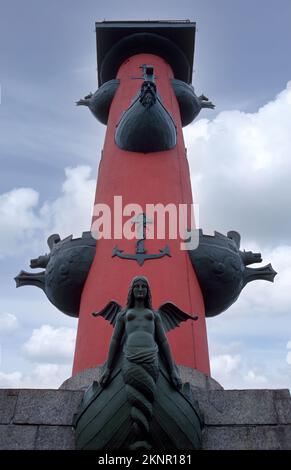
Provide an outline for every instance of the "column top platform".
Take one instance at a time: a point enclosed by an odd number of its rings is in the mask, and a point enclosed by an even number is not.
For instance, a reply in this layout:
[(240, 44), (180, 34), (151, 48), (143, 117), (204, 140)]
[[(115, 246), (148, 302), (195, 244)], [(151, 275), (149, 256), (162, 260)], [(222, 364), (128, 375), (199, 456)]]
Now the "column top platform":
[(193, 66), (196, 27), (196, 23), (189, 20), (162, 20), (158, 21), (104, 21), (95, 23), (97, 48), (98, 83), (100, 87), (103, 83), (116, 77), (117, 72), (120, 66), (125, 60), (133, 55), (140, 53), (150, 53), (158, 55), (166, 60), (172, 68), (174, 73), (175, 78), (182, 80), (187, 83), (191, 83)]

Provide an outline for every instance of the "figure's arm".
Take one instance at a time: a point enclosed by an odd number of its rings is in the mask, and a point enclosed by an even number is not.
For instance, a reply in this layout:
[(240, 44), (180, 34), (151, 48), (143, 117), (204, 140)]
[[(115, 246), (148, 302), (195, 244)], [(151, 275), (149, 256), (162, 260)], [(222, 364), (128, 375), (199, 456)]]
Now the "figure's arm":
[(100, 380), (100, 384), (103, 388), (106, 385), (110, 377), (115, 359), (120, 346), (124, 331), (125, 326), (124, 319), (123, 315), (120, 315), (117, 319), (116, 323), (110, 344), (109, 350), (108, 357), (105, 370)]
[(159, 314), (156, 314), (155, 322), (156, 330), (156, 339), (158, 347), (164, 358), (166, 362), (166, 365), (168, 369), (172, 383), (176, 388), (180, 388), (182, 384), (181, 380), (176, 370), (175, 365), (173, 360), (169, 343), (163, 327), (161, 319)]

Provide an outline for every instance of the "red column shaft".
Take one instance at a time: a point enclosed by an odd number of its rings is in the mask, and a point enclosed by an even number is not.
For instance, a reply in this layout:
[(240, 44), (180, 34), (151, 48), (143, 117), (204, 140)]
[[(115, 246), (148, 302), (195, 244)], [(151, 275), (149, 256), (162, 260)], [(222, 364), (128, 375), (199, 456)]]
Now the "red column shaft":
[[(169, 79), (174, 78), (170, 66), (160, 57), (150, 54), (138, 54), (125, 61), (120, 68), (117, 77), (121, 81), (111, 106), (103, 152), (99, 168), (95, 202), (107, 204), (113, 212), (115, 195), (123, 196), (123, 204), (136, 203), (142, 206), (144, 210), (146, 204), (186, 204), (191, 205), (192, 199), (190, 176), (183, 137), (179, 107)], [(166, 244), (170, 246), (171, 257), (145, 261), (144, 266), (139, 266), (136, 261), (112, 258), (112, 250), (116, 245), (126, 252), (135, 253), (135, 240), (101, 239), (97, 241), (96, 254), (83, 290), (81, 302), (73, 372), (74, 374), (87, 368), (102, 364), (106, 359), (112, 331), (110, 324), (102, 318), (94, 318), (90, 312), (101, 310), (111, 299), (125, 306), (128, 290), (132, 278), (137, 275), (147, 276), (151, 288), (154, 308), (158, 308), (163, 302), (170, 301), (186, 312), (199, 315), (199, 320), (195, 322), (188, 321), (168, 334), (174, 358), (177, 364), (199, 369), (205, 373), (210, 374), (204, 307), (201, 291), (187, 252), (180, 249), (180, 239), (169, 239), (166, 230), (166, 240), (145, 240), (146, 248), (149, 253), (157, 253)], [(146, 154), (123, 151), (117, 147), (114, 140), (115, 128), (122, 114), (128, 107), (140, 88), (142, 80), (132, 78), (142, 76), (141, 65), (146, 64), (154, 66), (157, 89), (167, 110), (172, 114), (177, 127), (177, 146), (172, 150)]]

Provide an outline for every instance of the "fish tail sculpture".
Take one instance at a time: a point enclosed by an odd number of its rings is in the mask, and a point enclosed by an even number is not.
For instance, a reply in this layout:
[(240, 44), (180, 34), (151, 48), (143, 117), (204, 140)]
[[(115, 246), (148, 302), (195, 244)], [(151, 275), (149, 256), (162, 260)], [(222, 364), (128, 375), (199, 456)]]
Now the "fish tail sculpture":
[(153, 407), (153, 403), (155, 399), (156, 383), (159, 371), (159, 366), (157, 354), (157, 348), (150, 352), (140, 352), (137, 347), (135, 351), (126, 351), (123, 361), (122, 371), (123, 377), (126, 387), (126, 392), (128, 401), (131, 407), (130, 413), (133, 424), (133, 428), (135, 436), (135, 442), (130, 446), (131, 450), (144, 449), (150, 449), (152, 445), (148, 442), (149, 434), (150, 421), (152, 417)]
[(268, 265), (258, 268), (250, 268), (246, 267), (245, 269), (244, 276), (244, 285), (245, 285), (249, 282), (256, 280), (263, 280), (271, 282), (274, 282), (274, 279), (277, 273), (273, 268), (271, 264), (269, 263)]
[(19, 274), (14, 278), (16, 282), (16, 287), (21, 287), (27, 285), (32, 285), (40, 288), (45, 291), (45, 271), (44, 271), (37, 273), (30, 273), (23, 270), (21, 270)]

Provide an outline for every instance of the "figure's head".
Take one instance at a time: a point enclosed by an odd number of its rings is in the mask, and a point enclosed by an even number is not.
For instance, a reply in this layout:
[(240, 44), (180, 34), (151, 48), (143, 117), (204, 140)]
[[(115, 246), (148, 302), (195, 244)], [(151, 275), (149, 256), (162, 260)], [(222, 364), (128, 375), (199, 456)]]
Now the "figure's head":
[(146, 308), (148, 308), (152, 309), (151, 294), (150, 290), (149, 283), (146, 277), (142, 276), (138, 276), (133, 278), (129, 289), (128, 295), (127, 306), (128, 308), (132, 308), (134, 305), (135, 300), (142, 299), (144, 299), (144, 303)]

